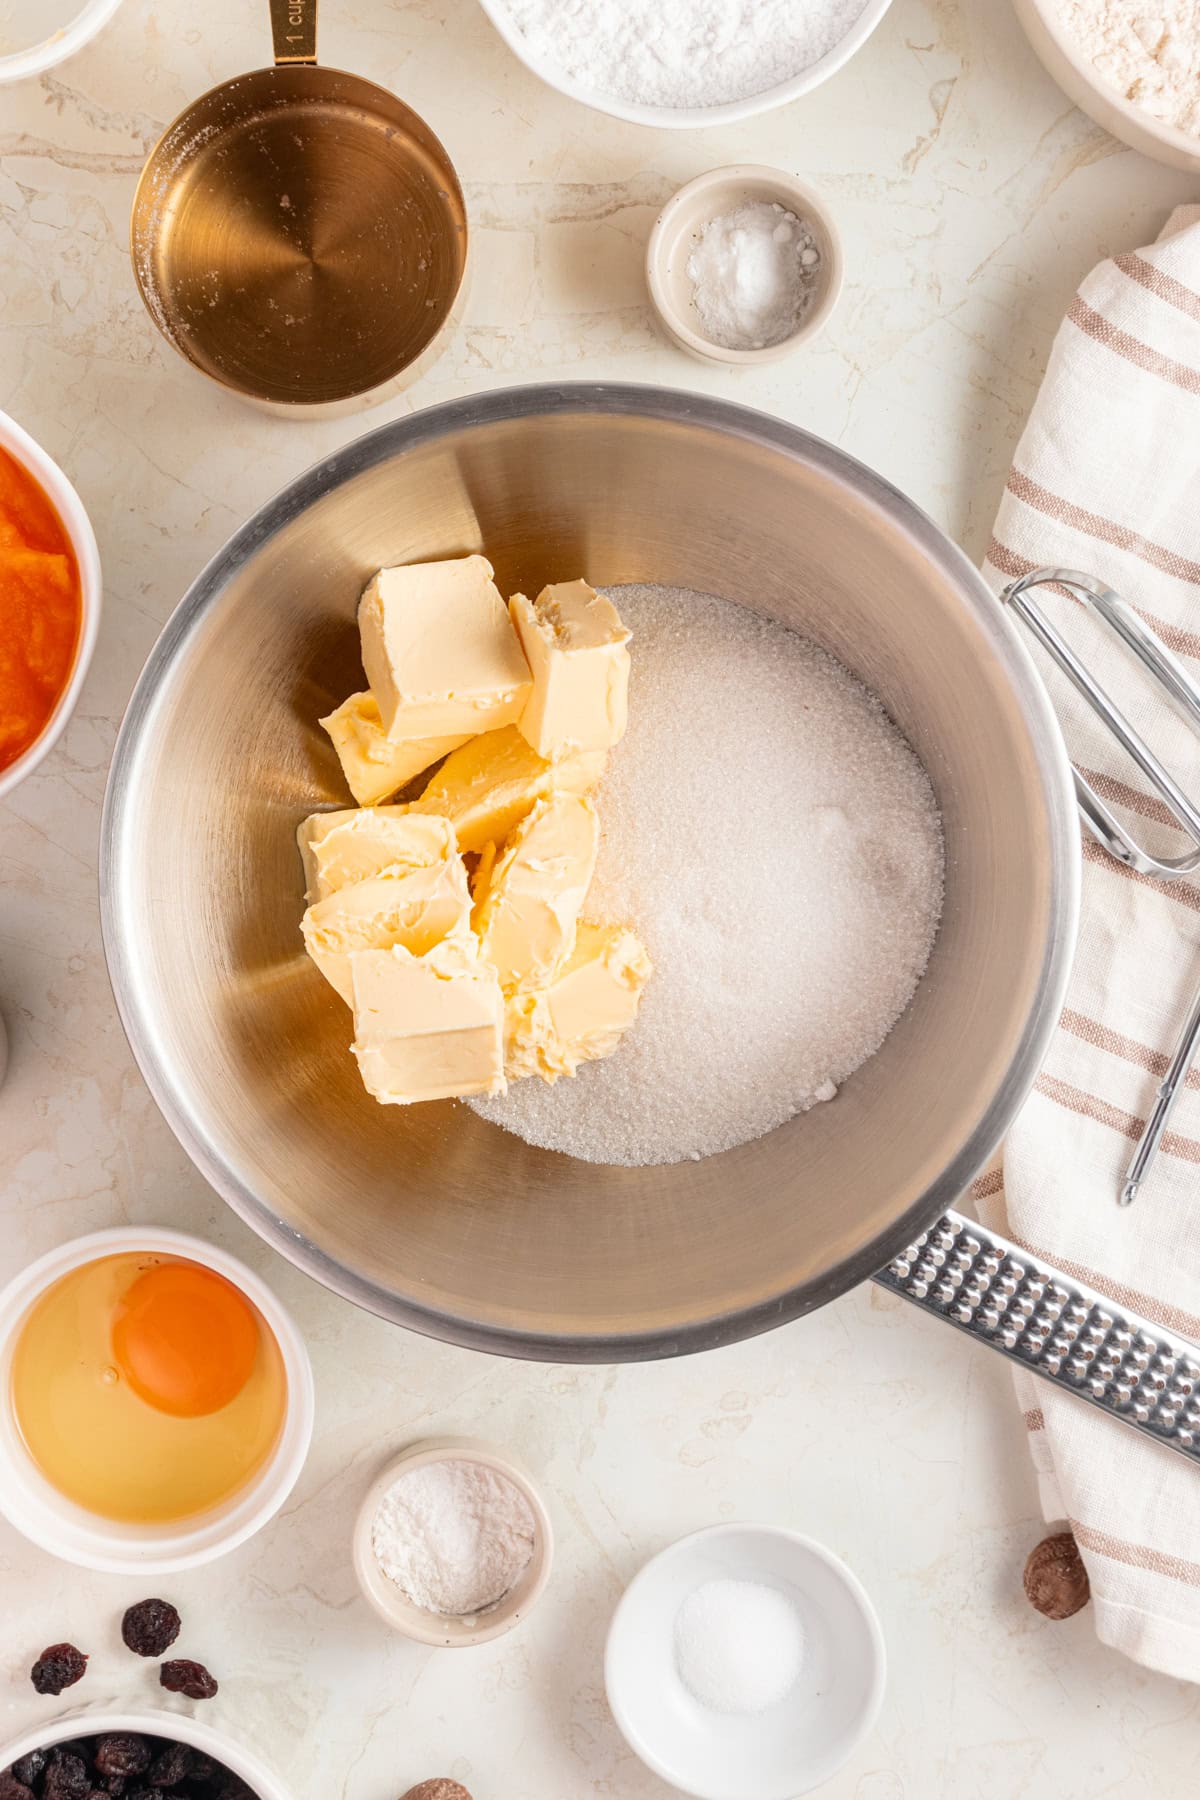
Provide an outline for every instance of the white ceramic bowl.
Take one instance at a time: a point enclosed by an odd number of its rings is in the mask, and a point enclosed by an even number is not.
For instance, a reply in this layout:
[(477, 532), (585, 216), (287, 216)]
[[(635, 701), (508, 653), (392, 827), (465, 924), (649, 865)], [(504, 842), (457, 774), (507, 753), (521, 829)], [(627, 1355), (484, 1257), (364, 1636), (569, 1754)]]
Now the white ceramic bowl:
[[(1075, 105), (1121, 141), (1161, 163), (1193, 173), (1200, 172), (1200, 140), (1154, 117), (1128, 100), (1104, 80), (1075, 39), (1063, 27), (1055, 0), (1013, 0), (1015, 10), (1033, 49), (1049, 75)], [(1146, 7), (1147, 13), (1153, 17), (1153, 7)]]
[[(635, 1753), (662, 1778), (701, 1800), (790, 1800), (830, 1779), (874, 1722), (885, 1689), (885, 1647), (878, 1619), (861, 1583), (829, 1550), (796, 1533), (767, 1526), (732, 1524), (697, 1532), (657, 1555), (636, 1576), (617, 1607), (608, 1636), (605, 1673), (609, 1703), (620, 1730)], [(696, 1587), (715, 1578), (763, 1582), (791, 1596), (801, 1614), (805, 1635), (804, 1663), (796, 1686), (784, 1700), (758, 1715), (722, 1714), (703, 1707), (686, 1689), (675, 1666), (674, 1623), (682, 1602)]]
[(50, 499), (64, 525), (74, 549), (80, 575), (82, 616), (79, 640), (70, 677), (39, 737), (8, 767), (0, 772), (0, 800), (39, 764), (57, 740), (77, 702), (95, 646), (101, 611), (102, 584), (99, 554), (92, 526), (76, 491), (61, 470), (31, 436), (8, 415), (0, 411), (0, 447), (31, 474)]
[(49, 32), (42, 40), (0, 57), (0, 83), (33, 77), (64, 62), (91, 41), (116, 12), (122, 0), (85, 0), (67, 24)]
[[(736, 367), (752, 367), (776, 361), (808, 342), (823, 328), (837, 303), (845, 277), (841, 241), (831, 214), (814, 191), (786, 172), (759, 165), (734, 165), (705, 172), (683, 186), (667, 203), (651, 231), (646, 254), (646, 278), (651, 299), (662, 326), (677, 345), (700, 360)], [(757, 349), (733, 349), (713, 342), (706, 334), (693, 298), (693, 287), (686, 265), (706, 223), (746, 203), (759, 201), (779, 204), (810, 224), (821, 256), (819, 282), (812, 302), (797, 329), (777, 343)]]
[[(379, 1473), (365, 1495), (353, 1530), (353, 1564), (364, 1596), (385, 1622), (418, 1643), (441, 1647), (469, 1647), (494, 1640), (512, 1630), (528, 1613), (548, 1583), (553, 1557), (553, 1530), (546, 1506), (527, 1471), (512, 1456), (473, 1438), (451, 1436), (419, 1441), (405, 1450)], [(531, 1561), (513, 1588), (496, 1604), (477, 1615), (456, 1617), (432, 1613), (414, 1604), (381, 1569), (372, 1548), (372, 1526), (381, 1501), (401, 1473), (445, 1459), (475, 1461), (508, 1478), (524, 1494), (534, 1517), (535, 1535)]]
[(891, 0), (865, 0), (862, 11), (843, 39), (828, 53), (791, 78), (750, 97), (710, 106), (679, 108), (629, 102), (578, 83), (571, 76), (536, 55), (512, 21), (504, 0), (480, 0), (483, 9), (514, 55), (537, 77), (570, 99), (617, 118), (660, 129), (693, 129), (733, 123), (787, 104), (818, 87), (840, 69), (872, 34), (890, 7)]
[[(266, 1284), (236, 1258), (190, 1235), (163, 1228), (119, 1227), (78, 1238), (38, 1259), (0, 1291), (0, 1512), (31, 1541), (66, 1561), (97, 1570), (127, 1574), (180, 1571), (213, 1561), (245, 1542), (275, 1515), (295, 1484), (307, 1455), (314, 1423), (313, 1383), (307, 1353), (298, 1329)], [(157, 1251), (194, 1261), (226, 1277), (254, 1304), (275, 1337), (284, 1364), (287, 1392), (284, 1426), (272, 1457), (250, 1484), (192, 1522), (148, 1525), (107, 1520), (69, 1501), (45, 1479), (23, 1444), (9, 1398), (11, 1361), (20, 1326), (37, 1297), (67, 1272), (97, 1257), (128, 1252)]]
[(112, 1732), (127, 1732), (186, 1743), (218, 1760), (248, 1783), (260, 1800), (292, 1800), (290, 1795), (276, 1776), (250, 1752), (220, 1730), (185, 1713), (168, 1710), (140, 1712), (119, 1712), (101, 1706), (94, 1709), (84, 1705), (29, 1730), (0, 1748), (0, 1769), (8, 1768), (13, 1761), (33, 1749), (49, 1747), (63, 1740)]

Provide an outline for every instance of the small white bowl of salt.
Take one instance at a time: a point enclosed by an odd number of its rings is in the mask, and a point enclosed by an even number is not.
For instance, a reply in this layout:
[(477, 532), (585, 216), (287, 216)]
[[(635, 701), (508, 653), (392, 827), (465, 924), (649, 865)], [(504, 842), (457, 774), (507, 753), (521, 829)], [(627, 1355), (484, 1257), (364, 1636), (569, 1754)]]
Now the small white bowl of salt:
[(442, 1647), (466, 1647), (486, 1643), (513, 1629), (527, 1614), (549, 1580), (554, 1537), (547, 1509), (530, 1477), (514, 1458), (478, 1440), (458, 1436), (424, 1440), (409, 1447), (381, 1471), (364, 1497), (353, 1533), (354, 1568), (365, 1597), (386, 1623), (419, 1643)]
[(886, 1657), (882, 1632), (871, 1602), (854, 1574), (826, 1548), (792, 1531), (761, 1525), (733, 1524), (703, 1530), (681, 1540), (647, 1563), (626, 1590), (609, 1629), (605, 1668), (608, 1698), (615, 1720), (634, 1753), (663, 1779), (700, 1800), (790, 1800), (823, 1784), (843, 1765), (876, 1718), (884, 1690)]
[(754, 366), (778, 360), (812, 339), (824, 327), (839, 297), (844, 276), (841, 242), (831, 216), (816, 193), (788, 173), (763, 166), (741, 165), (712, 170), (691, 180), (667, 202), (652, 231), (647, 245), (646, 274), (651, 299), (664, 329), (679, 347), (702, 360), (733, 366)]

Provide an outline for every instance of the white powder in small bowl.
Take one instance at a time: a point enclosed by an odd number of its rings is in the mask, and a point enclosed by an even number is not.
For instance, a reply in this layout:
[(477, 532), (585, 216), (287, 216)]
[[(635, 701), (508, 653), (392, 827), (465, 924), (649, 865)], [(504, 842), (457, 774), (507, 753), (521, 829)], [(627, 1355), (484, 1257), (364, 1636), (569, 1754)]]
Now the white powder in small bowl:
[(707, 1581), (690, 1593), (679, 1608), (675, 1623), (676, 1666), (685, 1687), (707, 1709), (726, 1714), (758, 1714), (779, 1703), (794, 1687), (803, 1665), (804, 1633), (799, 1611), (786, 1594), (762, 1582), (724, 1578)]
[(461, 1458), (425, 1463), (401, 1474), (381, 1500), (372, 1525), (372, 1548), (380, 1568), (417, 1607), (444, 1616), (472, 1617), (497, 1604), (516, 1584), (532, 1560), (537, 1526), (526, 1496), (508, 1477), (481, 1463)]
[(753, 200), (708, 221), (701, 229), (685, 268), (693, 287), (692, 299), (705, 336), (716, 345), (735, 350), (753, 350), (778, 345), (797, 331), (812, 305), (821, 280), (822, 259), (811, 225), (777, 203)]

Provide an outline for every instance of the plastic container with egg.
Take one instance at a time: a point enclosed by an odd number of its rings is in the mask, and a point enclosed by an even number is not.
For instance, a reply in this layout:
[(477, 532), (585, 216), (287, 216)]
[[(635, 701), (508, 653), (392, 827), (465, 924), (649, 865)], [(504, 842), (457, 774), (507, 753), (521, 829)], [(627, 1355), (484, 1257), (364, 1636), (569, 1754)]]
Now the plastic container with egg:
[[(314, 1417), (313, 1383), (308, 1358), (298, 1330), (269, 1288), (248, 1268), (228, 1254), (193, 1237), (167, 1229), (124, 1227), (90, 1234), (48, 1253), (12, 1280), (0, 1297), (0, 1509), (13, 1525), (35, 1543), (67, 1561), (100, 1570), (123, 1573), (182, 1570), (214, 1560), (245, 1542), (278, 1511), (300, 1473), (310, 1442)], [(173, 1517), (118, 1518), (72, 1499), (50, 1480), (30, 1450), (18, 1418), (13, 1379), (22, 1335), (40, 1303), (65, 1277), (102, 1259), (131, 1255), (162, 1260), (162, 1266), (189, 1265), (223, 1278), (242, 1296), (259, 1327), (264, 1355), (278, 1360), (283, 1392), (277, 1434), (256, 1468), (221, 1497)], [(166, 1389), (148, 1394), (152, 1425), (159, 1425), (163, 1416), (211, 1418), (226, 1404), (219, 1371), (237, 1357), (235, 1308), (221, 1322), (217, 1389), (204, 1385), (192, 1392), (194, 1373), (165, 1374)], [(156, 1380), (154, 1364), (146, 1361), (145, 1325), (141, 1341), (136, 1335), (114, 1349), (113, 1366), (97, 1370), (96, 1381), (143, 1386)], [(178, 1307), (178, 1294), (158, 1297)]]

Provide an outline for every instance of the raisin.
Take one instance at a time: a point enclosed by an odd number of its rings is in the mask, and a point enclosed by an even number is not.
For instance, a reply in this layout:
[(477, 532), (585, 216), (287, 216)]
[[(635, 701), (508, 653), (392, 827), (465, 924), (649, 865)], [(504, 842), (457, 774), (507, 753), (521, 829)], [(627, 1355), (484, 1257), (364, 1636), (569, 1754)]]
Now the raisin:
[(92, 1780), (83, 1760), (73, 1753), (66, 1753), (51, 1762), (44, 1774), (42, 1792), (43, 1800), (82, 1800), (91, 1790)]
[(148, 1788), (133, 1789), (129, 1796), (129, 1800), (164, 1800), (158, 1789)]
[(193, 1760), (193, 1753), (189, 1746), (178, 1743), (168, 1743), (154, 1760), (149, 1769), (147, 1780), (150, 1786), (161, 1789), (174, 1787), (188, 1776), (191, 1771)]
[(95, 1768), (103, 1776), (130, 1777), (145, 1773), (153, 1757), (150, 1747), (144, 1738), (132, 1734), (112, 1733), (97, 1738), (94, 1758)]
[(88, 1657), (71, 1644), (61, 1643), (50, 1646), (44, 1650), (31, 1669), (31, 1679), (36, 1691), (43, 1695), (56, 1695), (80, 1680), (85, 1673)]
[(203, 1752), (193, 1750), (192, 1763), (188, 1778), (191, 1783), (206, 1784), (213, 1782), (221, 1771), (221, 1766)]
[(0, 1772), (0, 1800), (33, 1800), (32, 1789), (20, 1780), (11, 1769)]
[(34, 1787), (45, 1768), (48, 1760), (46, 1752), (40, 1749), (30, 1751), (13, 1763), (11, 1773), (20, 1783), (30, 1788)]
[(147, 1657), (161, 1657), (177, 1638), (181, 1625), (180, 1616), (174, 1605), (159, 1598), (148, 1598), (126, 1609), (122, 1622), (122, 1637), (125, 1644), (134, 1653)]
[(217, 1693), (219, 1684), (203, 1665), (188, 1659), (173, 1659), (161, 1664), (159, 1672), (160, 1684), (169, 1691), (182, 1694), (186, 1697), (195, 1700), (211, 1698)]

